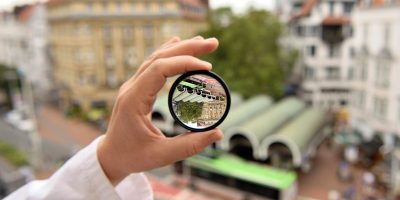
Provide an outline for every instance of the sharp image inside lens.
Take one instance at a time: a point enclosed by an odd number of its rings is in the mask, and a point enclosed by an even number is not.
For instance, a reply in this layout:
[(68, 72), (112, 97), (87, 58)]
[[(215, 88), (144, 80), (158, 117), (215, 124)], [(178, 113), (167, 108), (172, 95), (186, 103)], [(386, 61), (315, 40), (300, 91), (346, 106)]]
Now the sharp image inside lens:
[(226, 111), (227, 105), (227, 92), (220, 82), (214, 77), (204, 74), (195, 74), (186, 77), (179, 81), (175, 88), (173, 88), (172, 101), (172, 109), (177, 119), (185, 125), (193, 129), (203, 129), (212, 126), (221, 120)]

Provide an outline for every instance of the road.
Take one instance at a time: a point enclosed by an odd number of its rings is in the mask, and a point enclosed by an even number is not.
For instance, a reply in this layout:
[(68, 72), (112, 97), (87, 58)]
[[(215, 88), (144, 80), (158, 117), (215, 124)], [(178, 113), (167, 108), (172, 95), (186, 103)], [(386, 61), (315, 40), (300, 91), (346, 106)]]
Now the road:
[[(0, 140), (10, 144), (14, 146), (24, 153), (29, 156), (32, 148), (32, 144), (28, 133), (21, 131), (13, 127), (7, 123), (0, 119)], [(60, 160), (64, 159), (69, 156), (70, 156), (73, 151), (73, 145), (55, 143), (46, 138), (42, 138), (41, 143), (41, 147), (42, 157), (45, 164), (50, 163), (57, 162)]]

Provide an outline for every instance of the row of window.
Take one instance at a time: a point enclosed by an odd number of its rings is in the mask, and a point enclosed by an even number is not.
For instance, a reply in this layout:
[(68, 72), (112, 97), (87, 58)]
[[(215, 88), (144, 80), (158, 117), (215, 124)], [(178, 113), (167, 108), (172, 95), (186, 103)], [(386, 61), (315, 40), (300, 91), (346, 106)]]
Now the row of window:
[[(337, 58), (341, 57), (342, 54), (340, 49), (340, 45), (337, 45), (331, 44), (329, 45), (328, 46), (328, 52), (327, 57), (330, 58)], [(318, 55), (318, 47), (314, 45), (308, 45), (310, 46), (306, 46), (305, 51), (305, 55), (309, 57), (317, 57)], [(350, 49), (349, 54), (350, 57), (353, 57), (354, 55), (354, 50), (352, 49)]]
[(120, 12), (124, 10), (127, 10), (131, 12), (136, 12), (140, 10), (141, 7), (144, 12), (148, 12), (153, 10), (152, 9), (159, 12), (167, 10), (163, 0), (155, 1), (151, 2), (146, 0), (141, 2), (129, 1), (104, 1), (100, 3), (88, 2), (86, 5), (86, 11), (89, 12), (93, 12), (95, 6), (98, 6), (102, 8), (102, 12), (107, 11), (108, 11), (112, 4), (116, 7), (116, 12)]
[[(329, 66), (324, 68), (324, 74), (325, 74), (324, 78), (327, 80), (341, 80), (341, 72), (339, 67), (335, 66)], [(304, 78), (307, 80), (315, 80), (316, 78), (316, 76), (315, 69), (311, 67), (305, 67), (304, 70)], [(349, 74), (351, 73), (349, 70)]]
[[(376, 87), (386, 89), (390, 87), (391, 75), (391, 70), (390, 63), (385, 61), (379, 61), (375, 67), (374, 80), (374, 84)], [(368, 67), (366, 62), (362, 62), (359, 66), (354, 69), (353, 67), (348, 67), (347, 80), (359, 80), (364, 82), (368, 80)], [(339, 67), (332, 66), (324, 67), (325, 79), (328, 80), (341, 80), (341, 71)], [(314, 67), (307, 67), (307, 65), (304, 69), (303, 75), (306, 80), (316, 80), (316, 75)]]
[[(387, 119), (388, 115), (388, 110), (389, 106), (388, 99), (386, 98), (374, 96), (372, 100), (373, 100), (372, 111), (374, 115), (375, 116), (382, 119)], [(354, 106), (355, 106), (361, 110), (365, 110), (366, 108), (366, 93), (363, 91), (354, 91)], [(399, 99), (398, 106), (398, 119), (400, 122), (400, 101)]]
[[(331, 16), (335, 14), (335, 7), (341, 7), (343, 14), (348, 15), (349, 15), (352, 13), (355, 3), (354, 1), (343, 1), (345, 2), (332, 1), (332, 0), (327, 2), (328, 10), (328, 15), (332, 15)], [(297, 1), (293, 3), (293, 15), (299, 12), (303, 6), (305, 1)], [(324, 1), (320, 2), (318, 2), (317, 7), (318, 11), (321, 12), (322, 10), (322, 6), (324, 3)]]

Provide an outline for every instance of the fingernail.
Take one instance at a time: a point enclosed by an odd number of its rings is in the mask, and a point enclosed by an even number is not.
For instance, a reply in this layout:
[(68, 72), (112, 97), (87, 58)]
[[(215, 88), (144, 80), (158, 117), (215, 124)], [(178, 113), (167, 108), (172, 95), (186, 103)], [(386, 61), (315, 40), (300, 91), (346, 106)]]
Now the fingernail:
[(197, 40), (203, 39), (205, 39), (201, 36), (196, 36), (191, 39)]
[(216, 41), (218, 40), (214, 37), (210, 38), (207, 38), (206, 41)]
[(211, 68), (212, 66), (213, 65), (209, 62), (201, 60), (203, 63)]
[(219, 134), (219, 132), (213, 132), (211, 137), (213, 141), (218, 141), (222, 139), (223, 139), (223, 134)]

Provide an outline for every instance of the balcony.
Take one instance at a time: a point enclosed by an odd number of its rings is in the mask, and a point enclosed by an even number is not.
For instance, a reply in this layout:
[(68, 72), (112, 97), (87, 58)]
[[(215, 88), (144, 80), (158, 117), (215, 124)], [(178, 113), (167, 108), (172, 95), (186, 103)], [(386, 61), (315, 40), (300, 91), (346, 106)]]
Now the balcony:
[(322, 40), (326, 42), (326, 43), (333, 44), (341, 43), (346, 37), (350, 36), (350, 32), (348, 31), (349, 29), (347, 25), (351, 22), (350, 21), (349, 19), (345, 17), (326, 17), (322, 22)]

